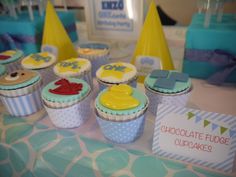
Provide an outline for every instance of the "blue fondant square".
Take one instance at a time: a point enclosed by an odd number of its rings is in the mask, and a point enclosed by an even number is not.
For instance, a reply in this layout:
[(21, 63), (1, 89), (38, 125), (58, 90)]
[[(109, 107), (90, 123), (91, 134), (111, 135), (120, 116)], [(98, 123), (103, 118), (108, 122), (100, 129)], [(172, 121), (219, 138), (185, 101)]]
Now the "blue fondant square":
[(155, 87), (159, 87), (165, 89), (173, 89), (175, 85), (175, 80), (171, 79), (170, 79), (161, 78), (157, 79), (154, 85)]
[(173, 73), (171, 73), (169, 78), (174, 80), (177, 81), (183, 82), (187, 82), (189, 78), (189, 75), (185, 73), (171, 72)]
[(167, 78), (167, 77), (169, 73), (169, 71), (165, 70), (153, 70), (150, 75), (151, 78)]

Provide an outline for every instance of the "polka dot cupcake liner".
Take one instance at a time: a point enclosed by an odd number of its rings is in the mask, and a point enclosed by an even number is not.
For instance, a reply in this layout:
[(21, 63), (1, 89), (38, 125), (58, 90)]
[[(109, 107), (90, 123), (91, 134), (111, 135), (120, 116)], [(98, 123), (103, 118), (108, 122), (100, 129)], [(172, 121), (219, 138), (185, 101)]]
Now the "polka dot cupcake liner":
[(96, 116), (97, 121), (99, 125), (104, 136), (109, 140), (115, 143), (117, 143), (124, 144), (133, 142), (140, 137), (143, 133), (144, 128), (145, 124), (145, 119), (146, 115), (145, 113), (133, 120), (121, 122), (113, 121), (106, 120), (102, 118), (97, 115)]
[(44, 104), (44, 106), (47, 112), (50, 119), (55, 126), (59, 128), (73, 128), (78, 127), (81, 125), (90, 117), (91, 112), (90, 108), (91, 110), (90, 104), (92, 99), (91, 92), (86, 98), (81, 101), (80, 102), (68, 107), (62, 108), (53, 108), (49, 107)]
[(148, 111), (154, 115), (155, 116), (157, 112), (159, 103), (160, 104), (164, 104), (175, 105), (181, 107), (185, 107), (188, 101), (189, 97), (191, 93), (192, 88), (188, 89), (188, 90), (181, 93), (171, 94), (170, 95), (166, 94), (158, 93), (151, 90), (145, 86), (145, 92), (149, 99), (150, 105), (149, 103)]

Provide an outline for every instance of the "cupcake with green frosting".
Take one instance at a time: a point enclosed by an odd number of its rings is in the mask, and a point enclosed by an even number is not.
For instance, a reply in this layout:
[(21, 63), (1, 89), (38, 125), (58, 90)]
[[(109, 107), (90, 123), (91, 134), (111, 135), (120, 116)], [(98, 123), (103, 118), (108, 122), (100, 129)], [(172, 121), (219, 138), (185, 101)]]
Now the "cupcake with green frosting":
[(144, 94), (137, 89), (125, 84), (121, 84), (119, 85), (114, 85), (103, 90), (97, 97), (95, 101), (95, 106), (96, 110), (97, 120), (102, 131), (105, 137), (109, 140), (116, 143), (129, 143), (134, 141), (142, 135), (144, 127), (146, 111), (148, 106), (149, 101), (145, 94)]
[(89, 118), (91, 112), (90, 108), (91, 98), (91, 89), (89, 85), (84, 81), (80, 79), (74, 78), (69, 78), (67, 79), (61, 79), (51, 82), (43, 88), (42, 93), (42, 98), (50, 119), (55, 126), (61, 128), (72, 128), (80, 126), (83, 123)]
[(38, 72), (27, 70), (17, 70), (15, 71), (10, 73), (6, 75), (1, 76), (0, 79), (0, 97), (5, 107), (11, 115), (16, 116), (27, 116), (37, 112), (43, 108), (43, 105), (40, 97), (41, 91), (41, 87), (42, 83), (40, 75)]
[(176, 71), (160, 70), (153, 70), (145, 79), (144, 83), (145, 89), (145, 91), (150, 101), (149, 111), (153, 114), (156, 115), (158, 104), (164, 103), (165, 104), (169, 104), (178, 106), (182, 106), (184, 107), (187, 103), (190, 92), (192, 89), (191, 79), (189, 78), (188, 74), (182, 73)]
[(12, 72), (18, 69), (22, 69), (20, 62), (24, 55), (23, 51), (19, 50), (6, 50), (8, 51), (1, 52), (0, 55), (0, 64), (5, 66), (6, 67), (6, 71), (8, 72)]

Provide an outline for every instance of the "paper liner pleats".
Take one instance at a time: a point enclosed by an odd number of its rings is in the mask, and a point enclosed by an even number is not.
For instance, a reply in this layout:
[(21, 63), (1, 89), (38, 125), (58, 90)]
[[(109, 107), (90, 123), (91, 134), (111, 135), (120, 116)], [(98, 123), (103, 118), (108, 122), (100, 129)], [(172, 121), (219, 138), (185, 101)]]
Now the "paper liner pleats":
[(149, 99), (149, 103), (148, 111), (152, 113), (154, 115), (156, 115), (158, 109), (158, 105), (161, 104), (167, 104), (171, 105), (182, 106), (182, 107), (186, 106), (188, 99), (192, 89), (191, 88), (187, 91), (177, 94), (179, 93), (168, 95), (169, 94), (156, 93), (145, 86), (145, 92)]
[(10, 73), (15, 71), (16, 70), (22, 69), (21, 62), (20, 58), (19, 60), (12, 62), (8, 64), (4, 64), (4, 65), (6, 68), (7, 73)]
[(35, 113), (43, 108), (42, 100), (41, 99), (41, 91), (42, 90), (38, 89), (33, 92), (29, 94), (14, 97), (10, 97), (2, 96), (1, 94), (1, 99), (7, 110), (11, 115), (16, 116), (26, 116)]
[(36, 70), (34, 71), (38, 71), (40, 74), (42, 78), (43, 86), (45, 86), (49, 83), (57, 79), (58, 77), (54, 74), (53, 70), (53, 66), (52, 66), (45, 68)]

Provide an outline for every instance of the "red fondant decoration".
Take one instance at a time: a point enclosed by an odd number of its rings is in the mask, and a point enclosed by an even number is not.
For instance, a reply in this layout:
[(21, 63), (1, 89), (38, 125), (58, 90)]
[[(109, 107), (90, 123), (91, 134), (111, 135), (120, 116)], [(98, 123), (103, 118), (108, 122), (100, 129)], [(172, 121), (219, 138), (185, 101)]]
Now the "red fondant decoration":
[(11, 58), (11, 56), (4, 55), (0, 55), (0, 60), (5, 60)]
[(76, 83), (70, 82), (66, 79), (60, 79), (59, 81), (55, 82), (55, 85), (59, 85), (60, 86), (54, 89), (49, 89), (49, 92), (56, 94), (63, 95), (71, 95), (80, 94), (78, 93), (82, 90), (83, 86), (82, 83)]

